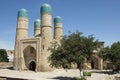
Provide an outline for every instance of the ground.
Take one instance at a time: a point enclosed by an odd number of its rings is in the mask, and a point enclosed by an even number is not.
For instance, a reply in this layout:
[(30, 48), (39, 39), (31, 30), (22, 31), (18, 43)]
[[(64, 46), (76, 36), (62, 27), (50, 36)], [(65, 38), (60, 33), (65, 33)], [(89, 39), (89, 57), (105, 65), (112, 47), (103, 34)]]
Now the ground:
[[(0, 69), (0, 77), (3, 77), (16, 78), (31, 80), (70, 80), (74, 78), (75, 77), (79, 77), (80, 73), (79, 75), (79, 70), (77, 69), (71, 69), (66, 72), (64, 69), (57, 69), (53, 71), (49, 72), (40, 72), (26, 71), (18, 71), (7, 69)], [(95, 70), (91, 77), (87, 77), (88, 80), (116, 80), (118, 79), (114, 79), (115, 75), (117, 77), (120, 77), (120, 73), (118, 74), (108, 74), (102, 71), (101, 72), (97, 70)], [(119, 80), (120, 80), (119, 78), (118, 80)]]

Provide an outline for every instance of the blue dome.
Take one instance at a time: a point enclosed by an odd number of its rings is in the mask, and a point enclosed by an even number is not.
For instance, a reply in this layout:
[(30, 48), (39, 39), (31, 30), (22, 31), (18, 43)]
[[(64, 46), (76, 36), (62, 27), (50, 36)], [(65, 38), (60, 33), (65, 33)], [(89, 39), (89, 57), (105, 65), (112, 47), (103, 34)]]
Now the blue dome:
[(60, 16), (56, 16), (54, 19), (54, 22), (57, 23), (62, 23), (62, 18)]
[(41, 7), (41, 11), (40, 9), (41, 13), (43, 13), (41, 12), (52, 14), (52, 7), (48, 4), (43, 4)]
[(28, 18), (28, 11), (25, 9), (23, 8), (19, 10), (18, 13), (18, 17), (23, 17)]
[(35, 27), (40, 27), (40, 19), (36, 19), (34, 23)]

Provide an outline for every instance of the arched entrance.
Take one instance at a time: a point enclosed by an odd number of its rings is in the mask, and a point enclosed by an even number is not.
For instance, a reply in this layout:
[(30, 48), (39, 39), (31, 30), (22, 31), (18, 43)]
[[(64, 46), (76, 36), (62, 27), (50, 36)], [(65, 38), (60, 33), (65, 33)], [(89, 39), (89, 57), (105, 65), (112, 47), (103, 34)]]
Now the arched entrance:
[(27, 46), (23, 51), (24, 55), (25, 66), (27, 70), (30, 70), (35, 71), (34, 67), (35, 69), (36, 67), (36, 49), (35, 48), (31, 46)]
[(94, 69), (95, 69), (95, 63), (92, 59), (91, 64), (91, 68)]
[(33, 61), (31, 61), (29, 65), (29, 70), (35, 71), (36, 67), (36, 63)]
[(91, 62), (91, 69), (98, 69), (98, 58), (94, 56), (93, 55)]

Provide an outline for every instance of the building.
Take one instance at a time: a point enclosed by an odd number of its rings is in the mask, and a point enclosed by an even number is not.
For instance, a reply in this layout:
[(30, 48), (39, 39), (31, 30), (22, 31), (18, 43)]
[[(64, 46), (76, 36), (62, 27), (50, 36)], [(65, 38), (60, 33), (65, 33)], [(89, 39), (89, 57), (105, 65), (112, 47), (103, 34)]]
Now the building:
[(7, 53), (7, 57), (8, 55), (9, 62), (13, 62), (14, 56), (14, 51), (12, 50), (8, 50), (6, 51)]
[(97, 49), (92, 52), (96, 53), (92, 56), (91, 60), (87, 59), (89, 60), (86, 60), (85, 64), (84, 62), (84, 68), (87, 69), (97, 69), (102, 70), (103, 68), (103, 60), (102, 55), (100, 58), (99, 54), (101, 49), (104, 48), (104, 42), (98, 42), (98, 44)]
[[(48, 4), (43, 4), (40, 9), (40, 13), (41, 19), (36, 19), (34, 23), (34, 36), (33, 38), (29, 38), (28, 35), (28, 29), (29, 17), (28, 19), (29, 14), (27, 10), (25, 9), (20, 9), (18, 12), (17, 21), (16, 32), (16, 36), (14, 54), (14, 69), (16, 70), (20, 70), (24, 71), (25, 70), (42, 71), (49, 71), (54, 70), (50, 67), (49, 63), (50, 65), (48, 58), (49, 57), (51, 53), (48, 49), (48, 48), (57, 46), (53, 44), (60, 44), (60, 41), (62, 37), (62, 18), (60, 16), (56, 16), (54, 19), (54, 36), (52, 36), (52, 7)], [(84, 64), (84, 69), (103, 69), (103, 59), (96, 54), (97, 55), (93, 55), (92, 60), (86, 60)], [(99, 42), (98, 49), (92, 52), (99, 53), (100, 49), (103, 48), (104, 48), (104, 42)], [(76, 65), (73, 64), (72, 67), (75, 68), (76, 68)]]
[(16, 31), (15, 46), (14, 63), (14, 69), (17, 70), (25, 70), (42, 71), (50, 71), (53, 69), (49, 66), (49, 62), (48, 57), (49, 57), (51, 53), (48, 49), (48, 48), (53, 46), (52, 43), (58, 43), (59, 45), (62, 34), (62, 18), (60, 16), (56, 16), (54, 19), (54, 38), (52, 35), (52, 7), (48, 4), (43, 4), (40, 9), (40, 13), (41, 19), (39, 19), (35, 20), (34, 25), (34, 36), (33, 38), (29, 38), (28, 35), (28, 29), (29, 17), (28, 19), (29, 14), (27, 10), (25, 9), (21, 9), (18, 11), (17, 22)]

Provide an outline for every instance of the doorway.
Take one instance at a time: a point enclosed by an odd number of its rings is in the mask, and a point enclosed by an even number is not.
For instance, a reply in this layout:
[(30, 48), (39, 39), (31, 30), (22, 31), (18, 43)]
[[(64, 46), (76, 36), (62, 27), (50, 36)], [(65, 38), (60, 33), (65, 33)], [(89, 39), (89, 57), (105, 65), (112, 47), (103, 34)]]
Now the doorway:
[(95, 67), (94, 68), (95, 62), (92, 61), (91, 64), (91, 68), (94, 69)]
[(29, 70), (35, 71), (36, 67), (36, 63), (33, 61), (31, 61), (29, 65)]

